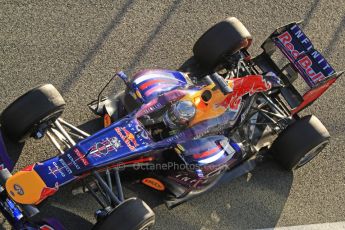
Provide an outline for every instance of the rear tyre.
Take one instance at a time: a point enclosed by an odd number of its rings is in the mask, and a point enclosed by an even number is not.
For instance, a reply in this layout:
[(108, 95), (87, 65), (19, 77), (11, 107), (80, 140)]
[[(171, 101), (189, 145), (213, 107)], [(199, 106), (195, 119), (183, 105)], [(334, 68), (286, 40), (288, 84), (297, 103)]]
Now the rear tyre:
[(155, 219), (155, 214), (147, 204), (143, 201), (137, 198), (130, 198), (122, 203), (112, 211), (102, 220), (97, 223), (93, 228), (93, 230), (143, 230), (150, 229), (154, 225)]
[(302, 118), (291, 125), (284, 130), (278, 137), (274, 142), (271, 147), (272, 153), (275, 160), (288, 170), (297, 169), (301, 167), (309, 162), (321, 152), (325, 146), (329, 143), (330, 135), (325, 127), (318, 118), (312, 115), (310, 115)]
[(225, 55), (230, 55), (235, 53), (242, 49), (248, 48), (252, 40), (252, 36), (242, 23), (235, 17), (230, 17), (220, 22), (212, 27), (207, 31), (198, 39), (193, 48), (194, 57), (207, 69), (213, 69), (220, 64)]
[(22, 141), (34, 133), (34, 132), (41, 124), (54, 122), (63, 112), (65, 105), (65, 101), (55, 87), (50, 84), (46, 84), (37, 87), (31, 90), (17, 99), (2, 112), (0, 119), (0, 124), (5, 133), (13, 140), (18, 141)]

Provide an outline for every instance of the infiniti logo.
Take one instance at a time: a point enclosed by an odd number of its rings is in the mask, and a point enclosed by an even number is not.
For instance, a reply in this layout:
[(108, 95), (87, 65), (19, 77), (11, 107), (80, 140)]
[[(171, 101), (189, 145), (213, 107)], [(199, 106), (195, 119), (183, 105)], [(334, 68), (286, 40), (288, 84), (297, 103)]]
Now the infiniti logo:
[(20, 185), (16, 184), (14, 184), (14, 189), (17, 193), (19, 195), (24, 195), (24, 191)]

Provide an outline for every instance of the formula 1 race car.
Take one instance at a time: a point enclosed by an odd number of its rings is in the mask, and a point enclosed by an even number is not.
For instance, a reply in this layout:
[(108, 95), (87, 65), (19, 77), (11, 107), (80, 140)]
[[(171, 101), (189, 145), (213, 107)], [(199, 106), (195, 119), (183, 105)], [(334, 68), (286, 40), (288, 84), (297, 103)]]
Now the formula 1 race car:
[[(126, 86), (125, 91), (108, 96), (102, 96), (102, 91), (96, 100), (88, 105), (95, 114), (104, 117), (104, 128), (91, 135), (60, 118), (66, 104), (58, 91), (50, 83), (33, 89), (17, 99), (2, 112), (0, 121), (3, 133), (13, 140), (22, 141), (29, 137), (40, 139), (46, 135), (57, 150), (57, 156), (28, 166), (20, 171), (12, 174), (13, 165), (2, 140), (0, 146), (2, 169), (0, 173), (0, 211), (15, 229), (63, 229), (57, 221), (35, 221), (31, 218), (37, 214), (40, 203), (57, 192), (60, 187), (76, 180), (84, 181), (84, 191), (90, 193), (102, 207), (96, 213), (97, 222), (93, 229), (147, 229), (153, 225), (155, 220), (154, 213), (146, 203), (138, 198), (125, 199), (120, 178), (122, 168), (137, 168), (141, 183), (166, 194), (166, 205), (171, 208), (207, 191), (222, 180), (230, 180), (251, 171), (257, 163), (270, 156), (288, 170), (297, 169), (310, 161), (328, 144), (330, 136), (323, 124), (313, 115), (300, 117), (299, 112), (309, 106), (331, 86), (342, 73), (337, 73), (316, 49), (297, 23), (292, 23), (275, 30), (262, 45), (263, 53), (252, 59), (247, 50), (253, 40), (250, 33), (237, 18), (228, 18), (212, 27), (200, 37), (194, 46), (193, 51), (197, 66), (203, 73), (195, 74), (188, 72), (168, 70), (145, 70), (136, 74), (130, 79), (122, 72), (116, 73), (111, 79), (122, 79)], [(286, 63), (283, 67), (279, 67), (275, 59), (278, 52)], [(298, 88), (301, 83), (309, 88), (302, 94)]]

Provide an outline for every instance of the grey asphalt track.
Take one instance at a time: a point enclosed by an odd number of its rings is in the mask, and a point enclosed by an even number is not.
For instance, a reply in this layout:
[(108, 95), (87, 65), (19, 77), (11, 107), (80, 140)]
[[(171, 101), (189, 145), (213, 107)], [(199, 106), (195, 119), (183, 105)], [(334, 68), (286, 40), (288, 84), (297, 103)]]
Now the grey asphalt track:
[[(103, 1), (91, 0), (32, 1), (0, 0), (0, 110), (4, 109), (7, 104), (32, 87), (44, 83), (52, 83), (61, 91), (68, 105), (64, 115), (65, 119), (75, 124), (90, 128), (89, 121), (95, 118), (87, 109), (86, 104), (96, 97), (97, 93), (115, 70), (126, 70), (128, 74), (146, 68), (165, 68), (176, 69), (192, 55), (192, 47), (197, 38), (210, 26), (228, 16), (238, 17), (247, 27), (255, 39), (250, 51), (254, 55), (260, 52), (259, 45), (275, 28), (292, 21), (304, 20), (303, 27), (318, 49), (320, 49), (337, 70), (345, 69), (345, 0), (280, 0), (249, 1), (221, 0), (206, 1), (194, 0), (162, 0), (158, 1), (130, 0)], [(294, 173), (289, 173), (282, 170), (273, 162), (266, 163), (247, 176), (221, 186), (208, 193), (170, 211), (163, 205), (159, 205), (154, 208), (157, 215), (156, 229), (246, 229), (261, 228), (341, 221), (345, 221), (345, 123), (344, 119), (345, 111), (345, 81), (341, 78), (326, 94), (305, 113), (312, 113), (319, 117), (328, 128), (333, 138), (331, 143), (317, 159)], [(71, 196), (69, 187), (64, 189), (45, 205), (43, 215), (55, 215), (70, 229), (90, 229), (94, 220), (93, 215), (96, 205), (90, 196), (86, 195)], [(18, 168), (54, 155), (56, 151), (46, 142), (29, 140), (21, 150), (10, 144), (9, 150), (14, 153), (22, 152), (16, 166)], [(118, 83), (115, 91), (123, 87)]]

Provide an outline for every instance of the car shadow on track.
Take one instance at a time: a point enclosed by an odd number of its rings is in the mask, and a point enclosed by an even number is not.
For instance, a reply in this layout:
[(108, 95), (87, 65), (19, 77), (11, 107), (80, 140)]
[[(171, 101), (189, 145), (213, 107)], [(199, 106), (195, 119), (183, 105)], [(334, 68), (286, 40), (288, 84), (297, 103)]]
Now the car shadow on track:
[[(177, 212), (160, 207), (156, 208), (157, 221), (156, 228), (161, 230), (165, 226), (176, 226), (170, 229), (243, 229), (264, 228), (276, 226), (289, 195), (293, 179), (293, 174), (282, 170), (273, 162), (266, 162), (246, 176), (241, 177), (231, 182), (222, 184), (215, 188), (211, 191), (175, 208)], [(185, 226), (179, 223), (190, 223)]]
[(63, 95), (69, 91), (75, 84), (79, 79), (84, 69), (87, 67), (103, 46), (105, 42), (112, 32), (113, 32), (123, 19), (130, 8), (135, 2), (134, 0), (125, 1), (125, 2), (119, 10), (112, 18), (110, 22), (101, 33), (93, 45), (77, 66), (73, 70), (63, 83), (61, 88), (61, 92)]
[[(136, 181), (126, 181), (126, 176), (122, 176), (125, 186), (125, 195), (128, 197), (136, 196), (142, 199), (152, 207), (156, 214), (156, 225), (154, 229), (172, 229), (243, 229), (264, 228), (276, 226), (289, 195), (293, 179), (293, 173), (282, 170), (278, 165), (273, 162), (268, 161), (261, 165), (249, 174), (227, 183), (222, 183), (210, 191), (182, 204), (171, 210), (168, 210), (163, 203), (164, 195), (143, 185), (134, 183)], [(78, 183), (64, 188), (56, 195), (51, 198), (42, 208), (42, 216), (47, 217), (53, 216), (58, 219), (69, 229), (91, 229), (94, 221), (93, 213), (99, 207), (89, 194), (72, 195), (72, 190), (78, 186)], [(84, 218), (81, 217), (76, 213), (80, 213)]]

